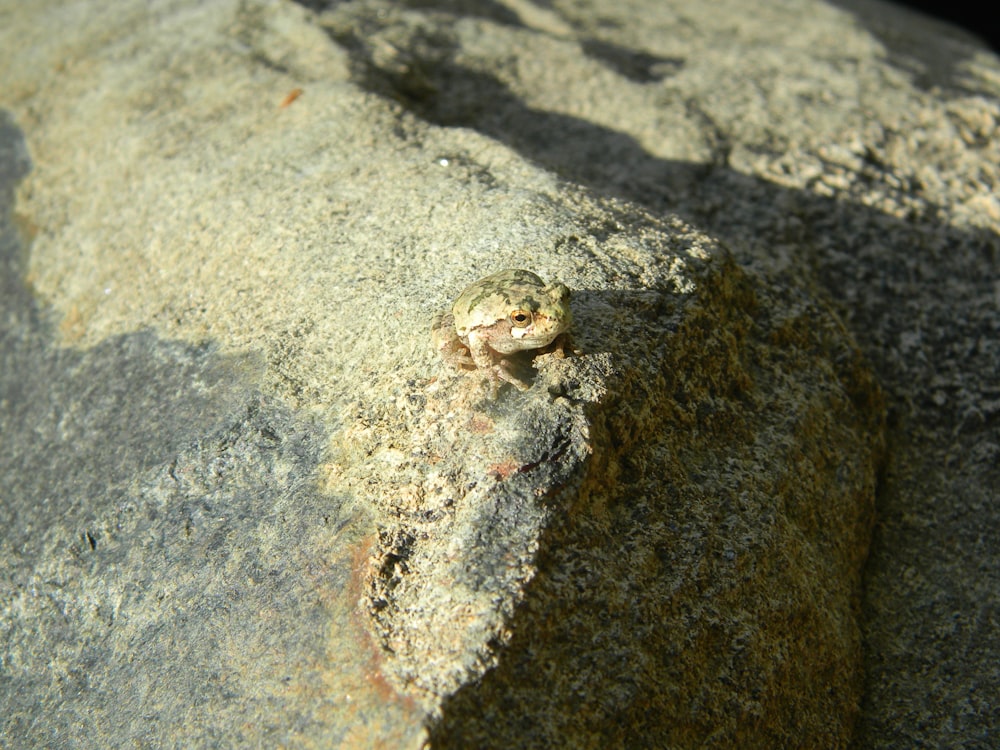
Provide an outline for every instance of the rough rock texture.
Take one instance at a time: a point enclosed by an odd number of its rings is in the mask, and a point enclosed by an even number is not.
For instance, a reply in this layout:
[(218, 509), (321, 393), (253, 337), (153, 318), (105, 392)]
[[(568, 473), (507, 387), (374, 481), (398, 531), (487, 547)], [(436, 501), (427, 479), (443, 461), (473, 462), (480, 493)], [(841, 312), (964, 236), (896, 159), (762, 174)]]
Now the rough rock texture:
[[(0, 6), (0, 315), (0, 709), (3, 737), (16, 746), (217, 745), (689, 747), (985, 745), (997, 722), (996, 528), (997, 432), (1000, 64), (969, 40), (880, 4), (467, 2), (119, 2), (81, 0)], [(533, 389), (490, 396), (479, 378), (447, 370), (429, 347), (429, 321), (469, 281), (503, 267), (526, 267), (572, 287), (578, 356), (537, 358)], [(859, 584), (876, 518), (865, 592)]]

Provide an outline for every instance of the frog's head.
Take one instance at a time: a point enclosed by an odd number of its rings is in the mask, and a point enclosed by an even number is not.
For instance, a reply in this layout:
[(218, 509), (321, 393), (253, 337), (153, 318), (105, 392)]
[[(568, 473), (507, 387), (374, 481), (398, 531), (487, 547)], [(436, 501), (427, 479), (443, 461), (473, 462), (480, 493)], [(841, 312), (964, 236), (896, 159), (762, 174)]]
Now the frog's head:
[(530, 294), (520, 299), (507, 315), (510, 325), (510, 336), (523, 344), (522, 348), (540, 348), (549, 344), (560, 334), (568, 330), (572, 321), (572, 316), (569, 303), (570, 289), (559, 282), (543, 287), (539, 292)]

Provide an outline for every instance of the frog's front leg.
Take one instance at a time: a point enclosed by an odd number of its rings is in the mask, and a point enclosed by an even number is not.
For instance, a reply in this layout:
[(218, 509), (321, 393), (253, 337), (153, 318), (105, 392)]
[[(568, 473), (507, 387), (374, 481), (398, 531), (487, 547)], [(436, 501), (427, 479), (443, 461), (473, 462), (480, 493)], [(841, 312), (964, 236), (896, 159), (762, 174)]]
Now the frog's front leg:
[(520, 390), (528, 390), (530, 384), (526, 383), (509, 370), (509, 362), (496, 354), (485, 339), (474, 332), (468, 335), (468, 344), (470, 355), (477, 368), (487, 374), (493, 382), (494, 392), (499, 379), (510, 383)]
[(556, 358), (561, 359), (567, 357), (567, 350), (578, 356), (581, 352), (577, 350), (571, 336), (568, 332), (563, 332), (557, 336), (555, 340), (549, 345), (549, 349)]
[(494, 352), (489, 346), (486, 338), (482, 336), (477, 332), (473, 331), (468, 334), (467, 339), (468, 350), (473, 362), (477, 368), (486, 371), (491, 370), (494, 364)]

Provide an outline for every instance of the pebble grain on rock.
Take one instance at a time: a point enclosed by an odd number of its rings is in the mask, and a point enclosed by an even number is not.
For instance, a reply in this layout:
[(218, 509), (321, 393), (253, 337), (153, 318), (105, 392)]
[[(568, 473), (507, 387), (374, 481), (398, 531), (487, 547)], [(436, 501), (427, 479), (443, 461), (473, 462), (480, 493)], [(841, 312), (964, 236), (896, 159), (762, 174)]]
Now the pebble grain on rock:
[[(998, 476), (1000, 62), (971, 39), (879, 3), (544, 3), (236, 1), (0, 3), (0, 745), (19, 747), (841, 747), (986, 746), (997, 724), (988, 696), (996, 693)], [(430, 346), (430, 321), (469, 283), (501, 268), (525, 268), (571, 287), (576, 355), (535, 357), (532, 389), (491, 391), (481, 377), (447, 368)]]

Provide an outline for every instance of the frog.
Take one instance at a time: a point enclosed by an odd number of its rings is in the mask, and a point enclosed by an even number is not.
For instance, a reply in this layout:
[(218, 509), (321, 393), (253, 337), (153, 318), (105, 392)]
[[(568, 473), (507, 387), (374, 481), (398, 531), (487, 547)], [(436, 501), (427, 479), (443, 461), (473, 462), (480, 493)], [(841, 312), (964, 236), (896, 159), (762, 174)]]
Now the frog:
[(506, 269), (480, 279), (466, 287), (458, 296), (449, 310), (436, 315), (432, 324), (432, 338), (438, 352), (444, 360), (463, 370), (477, 370), (486, 375), (495, 394), (502, 380), (522, 391), (530, 389), (530, 383), (519, 374), (512, 358), (522, 352), (541, 353), (548, 350), (560, 358), (565, 357), (566, 349), (572, 346), (569, 334), (572, 318), (569, 287), (561, 283), (546, 284), (536, 273), (522, 269)]

